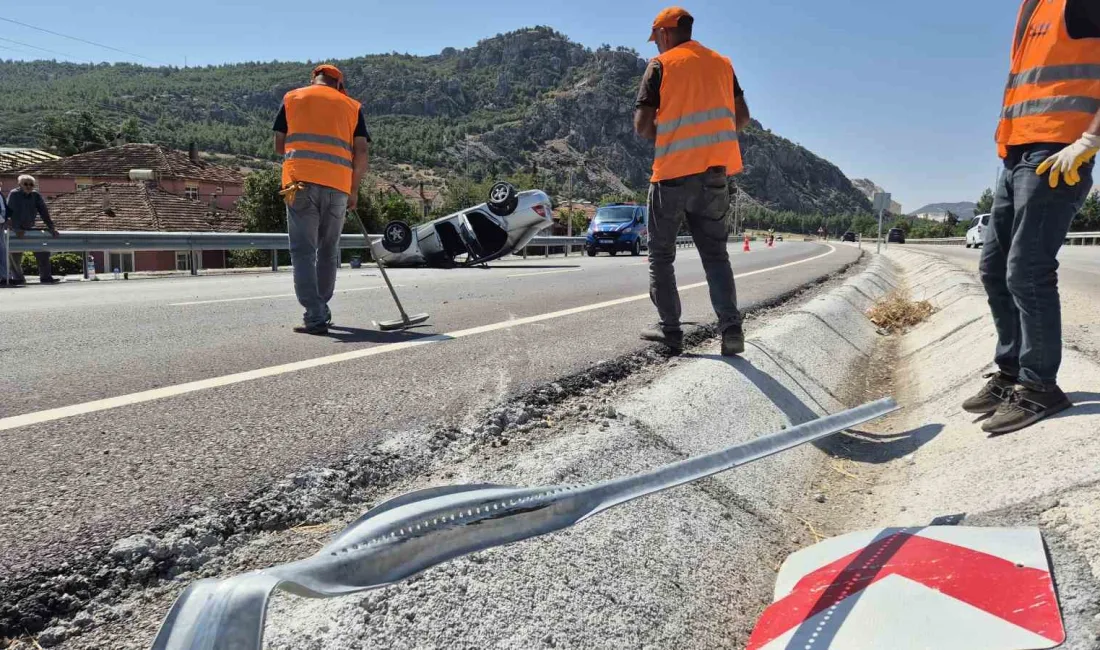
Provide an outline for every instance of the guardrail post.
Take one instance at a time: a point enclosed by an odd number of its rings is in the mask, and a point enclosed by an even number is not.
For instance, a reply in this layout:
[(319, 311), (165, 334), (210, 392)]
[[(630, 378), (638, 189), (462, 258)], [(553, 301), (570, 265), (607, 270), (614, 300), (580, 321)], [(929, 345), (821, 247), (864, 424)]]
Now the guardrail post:
[(88, 250), (87, 252), (86, 250), (82, 252), (82, 257), (83, 265), (82, 263), (83, 271), (83, 278), (88, 281), (89, 277), (88, 267), (90, 255)]
[(198, 260), (196, 256), (196, 252), (193, 246), (190, 250), (191, 263), (190, 266), (190, 275), (194, 276), (198, 276)]
[(522, 256), (524, 260), (528, 259), (528, 248), (529, 247), (525, 246), (522, 251)]
[(273, 272), (278, 272), (278, 250), (272, 248), (271, 253), (271, 268)]
[(548, 242), (544, 247), (544, 258), (548, 259), (550, 256), (550, 246)]

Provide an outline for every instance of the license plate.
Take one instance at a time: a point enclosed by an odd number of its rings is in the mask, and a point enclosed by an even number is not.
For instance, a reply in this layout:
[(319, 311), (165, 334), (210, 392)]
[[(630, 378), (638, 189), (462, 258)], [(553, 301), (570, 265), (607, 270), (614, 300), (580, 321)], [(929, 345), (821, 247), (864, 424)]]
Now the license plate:
[(614, 240), (608, 239), (602, 239), (598, 241), (605, 244), (612, 243), (614, 242)]

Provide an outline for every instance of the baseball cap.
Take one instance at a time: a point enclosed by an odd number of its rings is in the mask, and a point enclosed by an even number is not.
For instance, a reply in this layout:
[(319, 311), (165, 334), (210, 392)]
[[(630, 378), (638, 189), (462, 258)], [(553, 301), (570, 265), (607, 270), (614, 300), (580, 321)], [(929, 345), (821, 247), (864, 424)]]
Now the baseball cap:
[(656, 30), (663, 28), (668, 29), (677, 27), (680, 19), (684, 17), (692, 17), (688, 11), (680, 7), (674, 6), (665, 9), (661, 11), (653, 22), (651, 34), (649, 41), (655, 41), (656, 35)]
[(338, 89), (342, 92), (346, 94), (346, 90), (344, 84), (344, 75), (337, 67), (331, 64), (320, 64), (313, 69), (312, 76), (316, 76), (319, 74), (323, 74), (336, 80), (338, 84)]

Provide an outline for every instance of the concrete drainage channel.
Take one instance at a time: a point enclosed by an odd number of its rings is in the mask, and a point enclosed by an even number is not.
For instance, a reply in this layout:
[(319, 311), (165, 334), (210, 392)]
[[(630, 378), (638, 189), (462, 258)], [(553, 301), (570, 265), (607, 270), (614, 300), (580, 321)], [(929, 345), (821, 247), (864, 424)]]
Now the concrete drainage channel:
[[(28, 584), (7, 617), (69, 613), (37, 638), (43, 646), (146, 648), (169, 605), (186, 583), (200, 577), (229, 574), (307, 556), (373, 502), (423, 486), (480, 482), (527, 485), (593, 481), (660, 465), (687, 455), (746, 440), (857, 402), (862, 374), (880, 338), (862, 311), (898, 283), (888, 263), (878, 259), (828, 294), (788, 308), (778, 317), (751, 321), (752, 346), (742, 359), (730, 361), (717, 356), (712, 331), (702, 328), (688, 338), (699, 350), (677, 361), (648, 350), (522, 395), (493, 411), (479, 427), (407, 433), (333, 467), (298, 474), (224, 512), (200, 512), (159, 531), (126, 539), (89, 564), (94, 573), (43, 576), (36, 591)], [(559, 534), (454, 561), (407, 582), (357, 598), (318, 602), (277, 596), (269, 615), (267, 648), (447, 647), (743, 647), (757, 616), (770, 599), (776, 567), (790, 551), (816, 540), (795, 506), (807, 497), (822, 456), (806, 447), (700, 483), (641, 501)]]

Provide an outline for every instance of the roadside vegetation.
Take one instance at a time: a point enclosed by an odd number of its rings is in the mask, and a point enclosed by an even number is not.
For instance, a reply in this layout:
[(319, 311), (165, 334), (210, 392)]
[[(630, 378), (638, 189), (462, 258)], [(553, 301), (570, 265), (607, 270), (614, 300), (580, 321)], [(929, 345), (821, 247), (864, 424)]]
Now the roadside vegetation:
[(916, 301), (911, 300), (905, 291), (899, 290), (886, 295), (875, 302), (867, 312), (868, 319), (878, 327), (881, 333), (890, 334), (904, 333), (928, 319), (934, 312), (934, 308), (928, 300)]

